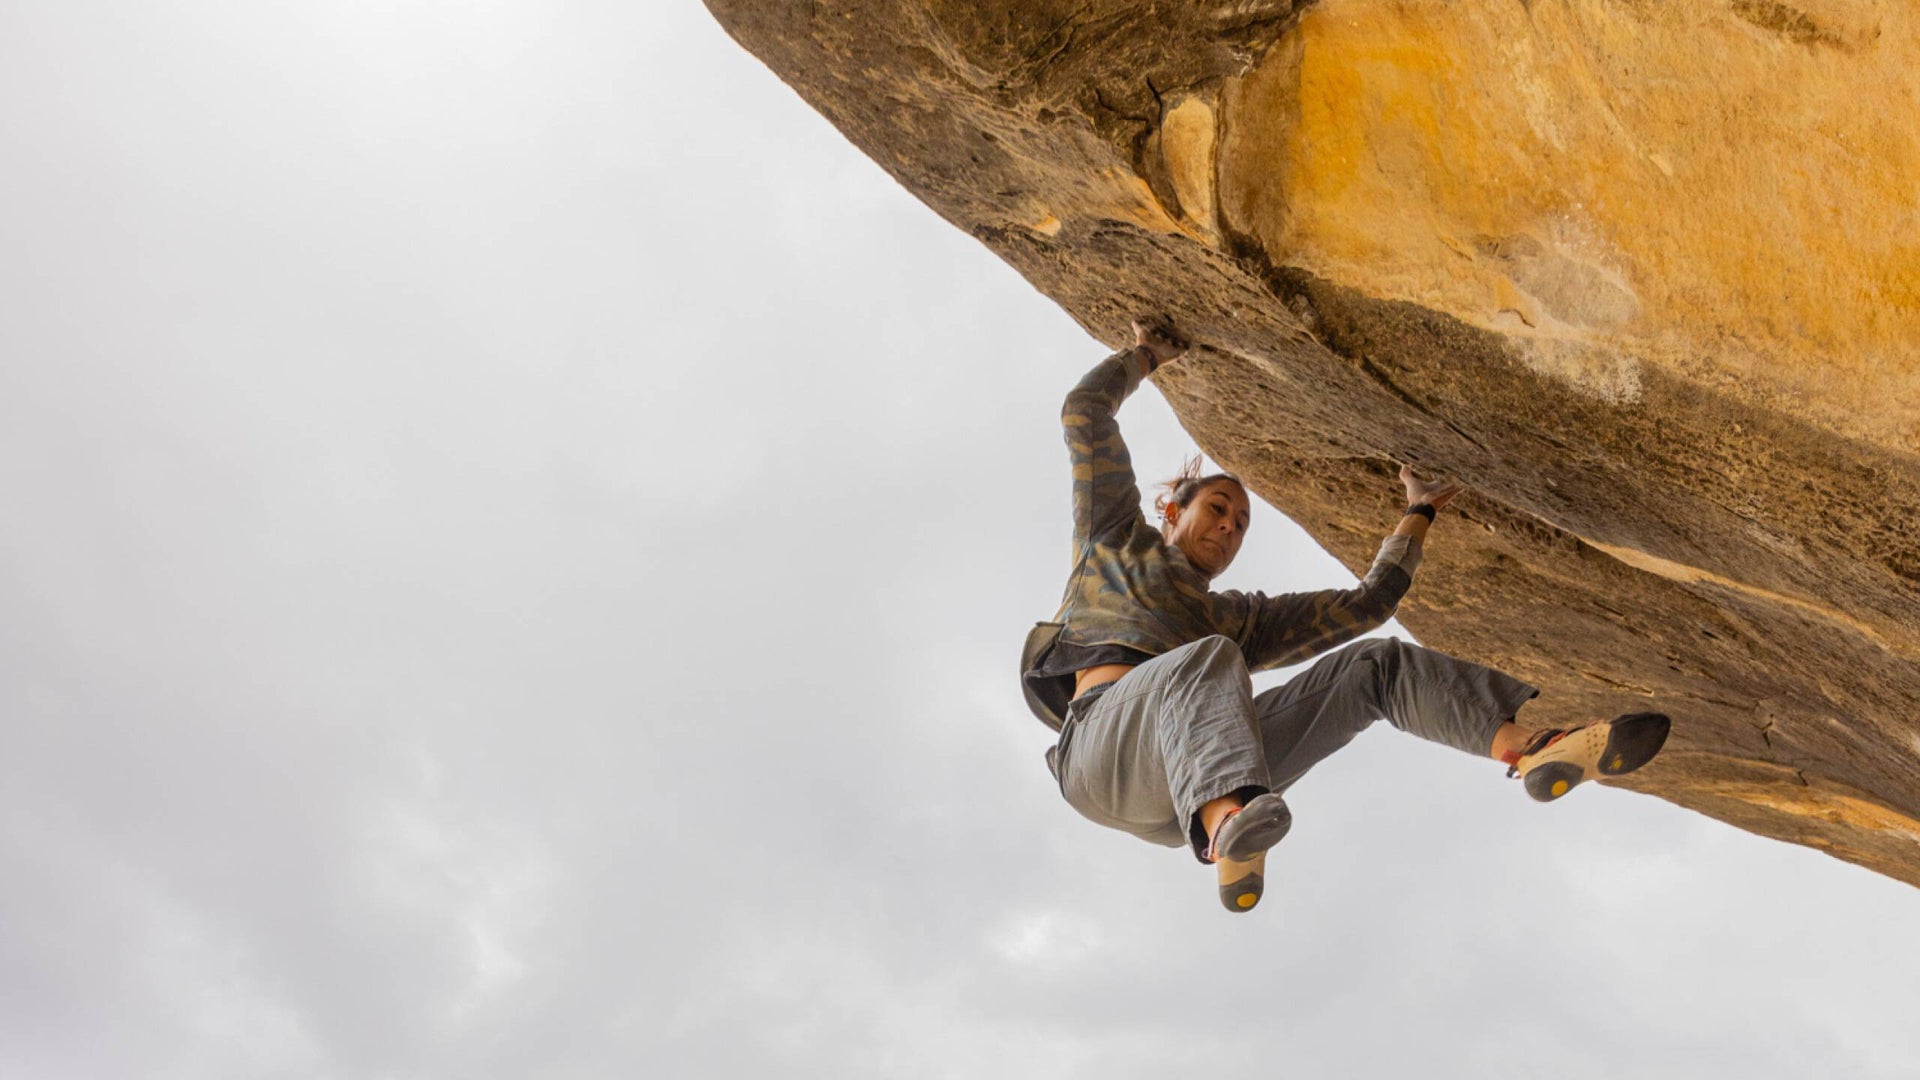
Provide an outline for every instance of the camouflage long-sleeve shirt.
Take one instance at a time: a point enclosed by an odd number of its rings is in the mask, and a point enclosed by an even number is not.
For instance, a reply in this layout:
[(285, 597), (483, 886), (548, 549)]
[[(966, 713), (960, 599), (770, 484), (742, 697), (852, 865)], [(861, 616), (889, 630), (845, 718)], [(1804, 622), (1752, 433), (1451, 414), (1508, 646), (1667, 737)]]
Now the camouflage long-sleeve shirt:
[(1146, 520), (1130, 458), (1115, 418), (1116, 410), (1146, 376), (1150, 359), (1146, 351), (1129, 349), (1110, 357), (1091, 370), (1067, 396), (1061, 417), (1072, 461), (1075, 563), (1057, 614), (1031, 631), (1022, 653), (1023, 690), (1031, 710), (1047, 725), (1058, 730), (1072, 691), (1072, 675), (1041, 675), (1055, 642), (1082, 647), (1117, 645), (1155, 656), (1210, 635), (1222, 635), (1236, 641), (1252, 671), (1298, 663), (1351, 640), (1391, 618), (1422, 556), (1418, 542), (1407, 536), (1388, 536), (1366, 576), (1354, 588), (1278, 595), (1210, 590), (1208, 577)]

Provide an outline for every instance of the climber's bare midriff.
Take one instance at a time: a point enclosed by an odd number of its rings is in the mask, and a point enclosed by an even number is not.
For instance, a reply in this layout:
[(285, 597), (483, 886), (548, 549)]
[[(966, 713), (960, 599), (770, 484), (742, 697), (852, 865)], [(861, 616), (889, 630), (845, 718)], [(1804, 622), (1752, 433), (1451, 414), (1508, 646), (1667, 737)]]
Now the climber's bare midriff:
[(1118, 680), (1133, 669), (1135, 665), (1113, 663), (1099, 665), (1081, 670), (1075, 673), (1075, 687), (1073, 696), (1077, 698), (1091, 688)]

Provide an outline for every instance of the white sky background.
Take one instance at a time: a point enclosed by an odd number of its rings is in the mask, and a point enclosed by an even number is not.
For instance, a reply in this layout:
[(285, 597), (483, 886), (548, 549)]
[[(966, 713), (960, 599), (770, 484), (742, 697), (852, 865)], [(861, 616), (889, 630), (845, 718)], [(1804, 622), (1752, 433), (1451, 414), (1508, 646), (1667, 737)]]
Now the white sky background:
[[(690, 3), (111, 3), (29, 0), (0, 6), (0, 1075), (4, 1077), (1178, 1077), (1250, 1070), (1285, 1076), (1908, 1077), (1920, 1072), (1920, 895), (1818, 853), (1758, 839), (1659, 802), (1605, 789), (1537, 807), (1499, 769), (1379, 727), (1294, 789), (1295, 831), (1273, 857), (1267, 901), (1245, 918), (1221, 912), (1206, 868), (1078, 819), (1055, 794), (1013, 674), (1021, 634), (1058, 599), (1070, 520), (1059, 398), (1105, 351), (1007, 267), (905, 194)], [(1265, 506), (1226, 585), (1280, 591), (1345, 583), (1351, 576)], [(1171, 473), (1190, 444), (1150, 386), (1121, 415), (1145, 480)]]

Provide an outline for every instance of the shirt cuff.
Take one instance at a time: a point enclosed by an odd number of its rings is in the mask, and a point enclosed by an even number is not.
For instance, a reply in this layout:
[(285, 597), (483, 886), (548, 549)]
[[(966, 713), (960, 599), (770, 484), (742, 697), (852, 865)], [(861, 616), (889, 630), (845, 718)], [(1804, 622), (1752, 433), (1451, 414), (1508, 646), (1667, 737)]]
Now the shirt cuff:
[(1423, 559), (1423, 545), (1415, 538), (1409, 535), (1393, 534), (1384, 539), (1374, 564), (1397, 566), (1411, 578)]
[(1133, 353), (1139, 364), (1140, 378), (1143, 381), (1155, 371), (1156, 367), (1152, 353), (1146, 348), (1142, 346), (1135, 346), (1129, 351)]

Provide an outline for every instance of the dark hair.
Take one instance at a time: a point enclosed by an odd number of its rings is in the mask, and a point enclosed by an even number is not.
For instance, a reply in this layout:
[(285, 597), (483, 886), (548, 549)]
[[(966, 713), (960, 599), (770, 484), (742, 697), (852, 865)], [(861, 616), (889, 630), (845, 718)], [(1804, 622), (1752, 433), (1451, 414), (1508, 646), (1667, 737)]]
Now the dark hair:
[(1184, 509), (1189, 506), (1197, 495), (1207, 487), (1218, 481), (1230, 481), (1245, 490), (1244, 482), (1234, 475), (1227, 473), (1202, 474), (1202, 457), (1197, 454), (1186, 461), (1180, 473), (1159, 485), (1162, 494), (1156, 495), (1154, 507), (1164, 523), (1167, 506), (1172, 505)]

